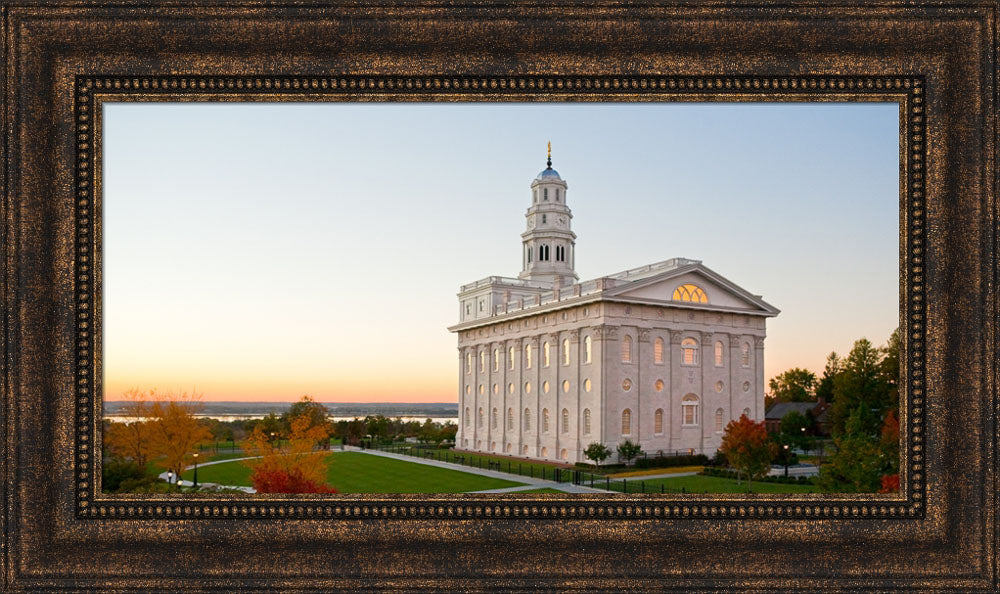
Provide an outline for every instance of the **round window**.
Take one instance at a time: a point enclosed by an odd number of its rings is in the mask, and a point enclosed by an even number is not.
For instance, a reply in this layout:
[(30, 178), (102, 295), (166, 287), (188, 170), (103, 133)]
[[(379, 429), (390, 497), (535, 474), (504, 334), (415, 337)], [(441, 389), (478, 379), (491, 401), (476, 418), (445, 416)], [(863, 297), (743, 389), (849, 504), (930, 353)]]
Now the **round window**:
[(717, 381), (715, 385), (715, 390), (718, 392), (722, 392), (724, 388), (724, 382), (720, 381)]
[(530, 394), (531, 392), (531, 386), (530, 382), (526, 382), (525, 385), (524, 390), (525, 388), (525, 393)]
[(569, 392), (570, 387), (570, 383), (568, 380), (564, 380), (562, 384), (563, 391), (567, 393)]
[(586, 392), (590, 392), (591, 390), (591, 380), (589, 379), (585, 379), (584, 384), (584, 388)]
[(548, 381), (544, 381), (542, 387), (544, 393), (549, 393), (550, 388), (549, 383)]
[(749, 392), (750, 390), (751, 385), (749, 381), (745, 381), (742, 387), (744, 392)]
[(656, 391), (658, 392), (662, 391), (664, 387), (664, 383), (663, 380), (657, 380), (654, 385)]
[(622, 384), (622, 389), (625, 391), (630, 391), (631, 387), (632, 387), (632, 383), (630, 379), (625, 379)]

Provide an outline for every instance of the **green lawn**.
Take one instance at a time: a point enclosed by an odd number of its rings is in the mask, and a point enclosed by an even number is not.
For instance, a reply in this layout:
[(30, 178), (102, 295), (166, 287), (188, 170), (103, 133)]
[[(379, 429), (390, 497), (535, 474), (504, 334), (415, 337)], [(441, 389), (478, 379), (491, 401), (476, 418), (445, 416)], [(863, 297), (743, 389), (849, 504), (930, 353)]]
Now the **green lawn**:
[(537, 488), (539, 489), (534, 489), (518, 491), (507, 493), (512, 495), (516, 495), (528, 493), (556, 494), (566, 494), (565, 492), (550, 488)]
[[(463, 472), (356, 452), (339, 452), (328, 455), (331, 462), (327, 482), (342, 493), (457, 493), (519, 486), (523, 483), (481, 476)], [(229, 485), (249, 486), (250, 469), (240, 461), (199, 467), (199, 481)], [(193, 470), (187, 470), (183, 476), (184, 480), (193, 480)]]
[(527, 477), (540, 478), (553, 479), (555, 467), (563, 469), (565, 478), (570, 471), (565, 465), (529, 460), (521, 460), (492, 455), (486, 455), (475, 453), (467, 453), (450, 449), (440, 449), (405, 447), (388, 450), (397, 453), (411, 453), (431, 454), (432, 459), (456, 463), (456, 457), (464, 457), (463, 465), (478, 468), (489, 469), (488, 462), (500, 462), (500, 471)]
[[(690, 493), (746, 493), (746, 481), (738, 482), (733, 479), (700, 475), (691, 475), (687, 476), (644, 480), (627, 480), (628, 493), (640, 493), (640, 482), (645, 482), (645, 493), (659, 493), (661, 484), (665, 486), (666, 493), (675, 493), (682, 489)], [(759, 482), (755, 481), (752, 485), (752, 493), (806, 493), (819, 492), (817, 487), (813, 485), (805, 485)], [(621, 492), (623, 483), (611, 481), (611, 490)], [(604, 484), (595, 481), (594, 488), (604, 488)]]

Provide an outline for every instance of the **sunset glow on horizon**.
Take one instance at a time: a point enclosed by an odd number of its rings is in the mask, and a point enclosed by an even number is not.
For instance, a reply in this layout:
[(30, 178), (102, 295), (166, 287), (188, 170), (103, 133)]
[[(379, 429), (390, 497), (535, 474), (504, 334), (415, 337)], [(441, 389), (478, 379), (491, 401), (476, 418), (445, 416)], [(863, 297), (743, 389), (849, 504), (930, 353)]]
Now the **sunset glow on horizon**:
[(674, 257), (693, 258), (782, 310), (767, 323), (765, 379), (796, 365), (820, 374), (829, 351), (845, 354), (858, 337), (882, 346), (898, 323), (898, 106), (894, 104), (676, 104), (361, 104), (105, 103), (103, 182), (104, 398), (115, 401), (129, 389), (200, 393), (205, 401), (294, 401), (307, 394), (321, 402), (458, 402), (457, 337), (446, 329), (459, 321), (458, 287), (488, 276), (516, 276), (521, 266), (521, 240), (532, 179), (545, 167), (546, 143), (551, 140), (553, 165), (568, 183), (567, 197), (577, 238), (576, 267), (582, 281)]

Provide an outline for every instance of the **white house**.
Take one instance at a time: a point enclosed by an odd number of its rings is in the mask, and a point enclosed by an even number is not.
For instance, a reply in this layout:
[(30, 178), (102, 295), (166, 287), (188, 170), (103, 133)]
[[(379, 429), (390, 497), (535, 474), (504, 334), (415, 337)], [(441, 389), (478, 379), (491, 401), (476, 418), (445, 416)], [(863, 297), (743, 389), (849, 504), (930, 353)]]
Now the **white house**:
[(678, 257), (580, 283), (575, 272), (575, 235), (571, 229), (572, 214), (567, 204), (567, 184), (551, 166), (551, 151), (546, 168), (531, 182), (531, 204), (526, 213), (527, 229), (522, 235), (522, 272), (515, 278), (492, 276), (460, 287), (460, 323), (448, 328), (459, 336), (459, 426), (456, 449), (567, 462), (587, 461), (583, 452), (590, 443), (601, 442), (613, 450), (626, 438), (638, 443), (647, 454), (682, 452), (714, 454), (728, 422), (744, 414), (757, 421), (764, 419), (764, 342), (766, 320), (780, 311), (696, 261)]

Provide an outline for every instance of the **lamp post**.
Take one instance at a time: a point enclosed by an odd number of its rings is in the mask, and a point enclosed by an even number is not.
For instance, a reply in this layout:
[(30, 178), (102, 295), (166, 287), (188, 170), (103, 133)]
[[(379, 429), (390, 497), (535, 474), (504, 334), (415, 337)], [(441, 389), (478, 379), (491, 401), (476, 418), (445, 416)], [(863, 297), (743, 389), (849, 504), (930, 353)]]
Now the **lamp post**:
[[(198, 483), (197, 473), (198, 467), (197, 463), (198, 461), (198, 455), (199, 455), (196, 451), (193, 455), (194, 459), (194, 464), (193, 487), (197, 489)], [(787, 474), (787, 467), (786, 472)]]
[(789, 456), (789, 447), (788, 443), (783, 445), (784, 453), (784, 475), (787, 479), (788, 476)]
[(168, 484), (173, 484), (173, 472), (169, 470), (168, 469), (167, 476)]
[(804, 455), (808, 455), (808, 451), (806, 449), (806, 428), (804, 427), (800, 427), (802, 439), (801, 441), (801, 445)]

